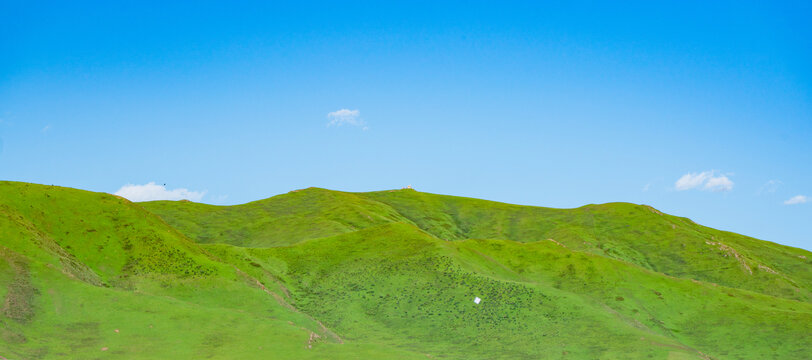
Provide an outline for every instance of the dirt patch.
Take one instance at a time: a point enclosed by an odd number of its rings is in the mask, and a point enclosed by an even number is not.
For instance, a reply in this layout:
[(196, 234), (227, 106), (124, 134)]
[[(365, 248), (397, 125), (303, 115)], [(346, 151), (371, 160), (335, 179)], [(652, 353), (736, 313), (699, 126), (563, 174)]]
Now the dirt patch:
[(751, 275), (753, 274), (752, 270), (745, 260), (736, 250), (729, 246), (720, 242), (706, 241), (706, 244), (716, 246), (718, 246), (718, 249), (726, 253), (725, 256), (733, 256), (740, 264), (743, 269)]
[(0, 257), (4, 258), (9, 264), (14, 274), (13, 278), (8, 288), (0, 313), (10, 319), (23, 324), (28, 322), (34, 315), (33, 301), (38, 292), (31, 284), (28, 265), (20, 256), (10, 253), (10, 250), (4, 250), (0, 249)]
[(566, 248), (566, 246), (559, 242), (551, 238), (548, 238), (547, 240), (552, 242), (556, 244), (565, 248)]
[(313, 347), (311, 346), (321, 338), (321, 336), (314, 332), (311, 332), (308, 340), (307, 347), (309, 349)]
[(653, 213), (654, 213), (661, 216), (663, 215), (663, 213), (653, 207), (649, 205), (643, 205), (647, 208)]

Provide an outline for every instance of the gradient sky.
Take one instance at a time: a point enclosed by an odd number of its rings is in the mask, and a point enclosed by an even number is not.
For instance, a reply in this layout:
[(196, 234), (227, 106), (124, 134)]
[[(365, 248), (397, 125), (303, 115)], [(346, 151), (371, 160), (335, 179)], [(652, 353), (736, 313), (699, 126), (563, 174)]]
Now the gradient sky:
[(309, 186), (351, 191), (369, 191), (413, 185), (417, 190), (541, 206), (570, 207), (615, 201), (644, 203), (705, 225), (812, 250), (812, 31), (810, 2), (657, 2), (537, 4), (496, 2), (422, 3), (301, 3), (294, 5), (251, 3), (80, 2), (39, 3), (2, 1), (0, 13), (0, 179), (59, 185), (113, 193), (128, 184), (128, 193), (191, 197), (215, 204), (242, 203)]

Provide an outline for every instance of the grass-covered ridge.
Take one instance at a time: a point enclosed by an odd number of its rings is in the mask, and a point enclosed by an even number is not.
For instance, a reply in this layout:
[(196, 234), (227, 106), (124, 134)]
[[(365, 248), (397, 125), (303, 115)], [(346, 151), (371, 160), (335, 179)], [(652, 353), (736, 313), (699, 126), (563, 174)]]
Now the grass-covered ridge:
[(389, 206), (354, 194), (315, 188), (302, 189), (268, 199), (235, 206), (217, 206), (184, 201), (160, 201), (141, 203), (144, 208), (160, 216), (173, 226), (189, 236), (199, 243), (227, 243), (233, 245), (251, 247), (262, 247), (287, 245), (308, 239), (328, 236), (357, 230), (376, 225), (392, 222), (409, 222)]
[[(804, 331), (812, 320), (810, 304), (694, 281), (677, 279), (605, 257), (571, 251), (550, 241), (527, 244), (501, 240), (442, 241), (408, 224), (389, 224), (287, 247), (260, 249), (242, 249), (219, 245), (218, 252), (239, 251), (246, 257), (242, 267), (266, 269), (285, 281), (296, 305), (313, 314), (339, 333), (352, 334), (351, 339), (387, 342), (423, 348), (428, 353), (460, 358), (556, 358), (565, 354), (574, 358), (663, 358), (674, 356), (725, 358), (768, 358), (778, 353), (791, 357), (803, 358), (808, 340)], [(773, 343), (775, 331), (784, 335), (780, 344)], [(471, 301), (476, 295), (484, 300), (479, 306)], [(749, 334), (755, 328), (768, 331)]]
[(247, 204), (234, 206), (216, 206), (182, 202), (149, 202), (140, 204), (199, 242), (254, 247), (267, 247), (293, 244), (307, 239), (336, 235), (386, 223), (398, 222), (414, 225), (438, 238), (451, 241), (475, 238), (510, 240), (520, 242), (554, 241), (574, 251), (591, 253), (631, 263), (647, 269), (678, 277), (699, 280), (805, 301), (811, 300), (812, 279), (809, 252), (699, 225), (688, 219), (664, 214), (649, 206), (624, 203), (590, 205), (574, 209), (559, 209), (513, 205), (476, 199), (424, 193), (406, 189), (364, 193), (347, 193), (315, 188), (310, 188)]
[(811, 345), (810, 252), (704, 227), (646, 206), (617, 203), (562, 209), (527, 207), (405, 190), (351, 193), (310, 188), (243, 205), (225, 207), (183, 202), (132, 203), (112, 195), (24, 183), (0, 181), (0, 356), (11, 359), (91, 358), (247, 358), (268, 359), (345, 358), (536, 359), (805, 359)]
[[(0, 312), (0, 356), (10, 359), (71, 358), (82, 359), (106, 357), (121, 358), (296, 358), (354, 357), (358, 355), (408, 357), (410, 352), (382, 348), (375, 344), (339, 344), (317, 320), (293, 307), (255, 279), (214, 256), (138, 205), (111, 195), (57, 187), (3, 181), (0, 185)], [(319, 347), (307, 349), (310, 338), (318, 339)]]

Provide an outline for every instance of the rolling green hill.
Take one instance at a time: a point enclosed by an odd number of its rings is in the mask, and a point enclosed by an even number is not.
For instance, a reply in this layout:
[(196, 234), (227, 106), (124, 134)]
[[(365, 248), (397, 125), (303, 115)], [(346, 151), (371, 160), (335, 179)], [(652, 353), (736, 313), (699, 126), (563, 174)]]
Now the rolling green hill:
[(0, 181), (0, 359), (182, 358), (333, 359), (383, 358), (492, 359), (806, 359), (812, 342), (812, 253), (698, 225), (688, 219), (667, 215), (647, 206), (617, 203), (560, 209), (521, 206), (405, 190), (350, 193), (311, 188), (237, 206), (214, 206), (183, 201), (135, 203), (107, 194), (24, 183)]
[(604, 256), (676, 277), (699, 280), (808, 302), (812, 297), (812, 273), (807, 251), (784, 246), (698, 225), (689, 219), (664, 214), (649, 206), (619, 203), (586, 206), (574, 209), (557, 209), (513, 205), (475, 199), (424, 193), (406, 189), (366, 193), (348, 193), (310, 188), (247, 204), (234, 206), (217, 206), (192, 203), (162, 201), (141, 203), (144, 208), (156, 214), (199, 243), (221, 243), (239, 246), (264, 247), (295, 244), (303, 240), (346, 233), (386, 223), (400, 222), (414, 225), (437, 238), (451, 241), (469, 239), (501, 239), (522, 242), (554, 241), (572, 250)]

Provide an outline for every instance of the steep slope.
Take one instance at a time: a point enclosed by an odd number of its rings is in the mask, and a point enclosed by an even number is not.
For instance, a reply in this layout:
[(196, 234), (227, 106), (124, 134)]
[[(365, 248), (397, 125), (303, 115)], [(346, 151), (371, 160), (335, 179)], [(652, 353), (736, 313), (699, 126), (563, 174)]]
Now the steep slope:
[[(812, 342), (812, 305), (806, 300), (810, 253), (707, 228), (633, 204), (610, 204), (563, 210), (519, 206), (406, 191), (348, 193), (309, 189), (237, 207), (215, 207), (185, 202), (135, 204), (112, 195), (23, 183), (0, 182), (0, 357), (14, 359), (87, 358), (236, 358), (321, 359), (392, 358), (498, 359), (533, 358), (805, 359)], [(766, 289), (772, 279), (761, 272), (781, 277), (794, 288)], [(712, 269), (717, 282), (697, 281), (699, 265)], [(700, 240), (713, 251), (692, 253), (701, 247)], [(684, 260), (693, 253), (698, 266)], [(190, 239), (203, 239), (210, 244), (197, 244)], [(776, 273), (757, 268), (766, 265)]]
[(286, 245), (308, 239), (335, 235), (389, 222), (410, 222), (388, 206), (375, 201), (371, 201), (354, 194), (315, 188), (302, 189), (267, 199), (236, 206), (216, 206), (183, 201), (157, 201), (140, 203), (144, 208), (161, 217), (171, 225), (199, 243), (223, 243), (240, 246), (259, 247)]
[[(249, 249), (218, 245), (206, 246), (213, 252), (228, 256), (247, 272), (266, 272), (285, 283), (292, 303), (319, 318), (346, 339), (381, 342), (437, 357), (498, 359), (533, 358), (803, 358), (810, 341), (807, 336), (812, 322), (812, 305), (695, 281), (676, 279), (620, 261), (572, 251), (550, 241), (527, 244), (501, 240), (444, 241), (407, 224), (389, 224), (327, 238), (311, 240), (287, 247)], [(480, 304), (473, 303), (474, 296), (484, 299)]]
[(62, 263), (73, 263), (86, 265), (87, 276), (94, 278), (94, 282), (114, 285), (130, 276), (144, 273), (189, 276), (213, 274), (226, 268), (210, 260), (197, 245), (153, 215), (134, 204), (111, 195), (78, 191), (57, 187), (18, 183), (2, 182), (0, 186), (0, 207), (6, 232), (18, 229), (18, 236), (9, 236), (4, 245), (18, 251), (23, 255), (44, 258), (39, 252), (44, 249)]
[(482, 200), (417, 192), (413, 190), (394, 190), (364, 193), (348, 193), (310, 188), (248, 204), (229, 207), (217, 207), (187, 202), (150, 202), (142, 205), (191, 237), (205, 243), (223, 243), (242, 246), (263, 247), (293, 244), (306, 239), (336, 235), (389, 222), (412, 224), (441, 239), (454, 241), (475, 238), (500, 239), (522, 242), (555, 241), (573, 250), (595, 254), (632, 263), (643, 268), (682, 278), (695, 279), (807, 302), (812, 299), (812, 253), (698, 225), (688, 219), (664, 214), (649, 206), (620, 203), (586, 206), (574, 209), (558, 209), (514, 205)]
[(574, 209), (555, 209), (513, 205), (475, 199), (422, 193), (411, 190), (364, 193), (364, 195), (390, 206), (428, 232), (447, 240), (474, 238), (502, 239), (529, 242), (552, 239), (573, 250), (587, 252), (629, 262), (664, 274), (716, 283), (807, 302), (812, 298), (812, 252), (780, 245), (698, 225), (689, 219), (664, 214), (649, 206), (624, 203), (589, 205)]
[(110, 195), (49, 186), (0, 181), (0, 344), (0, 357), (14, 359), (123, 357), (128, 358), (325, 358), (354, 358), (360, 354), (376, 357), (417, 357), (407, 352), (364, 343), (343, 344), (315, 319), (292, 306), (252, 277), (219, 260), (139, 206)]

